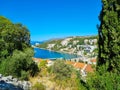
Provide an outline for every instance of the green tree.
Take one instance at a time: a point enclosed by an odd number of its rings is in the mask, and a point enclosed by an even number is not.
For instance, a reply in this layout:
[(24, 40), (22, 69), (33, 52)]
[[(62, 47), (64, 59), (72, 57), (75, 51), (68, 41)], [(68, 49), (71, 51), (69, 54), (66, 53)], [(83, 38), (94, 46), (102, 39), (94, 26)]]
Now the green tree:
[(56, 60), (54, 63), (54, 64), (51, 68), (52, 73), (56, 74), (55, 75), (55, 79), (62, 80), (66, 79), (71, 77), (72, 71), (73, 70), (70, 65), (64, 64), (66, 63), (62, 60)]
[(15, 24), (11, 22), (11, 21), (6, 18), (2, 16), (0, 16), (0, 73), (2, 73), (4, 75), (12, 75), (14, 76), (22, 79), (26, 79), (27, 80), (29, 75), (34, 76), (38, 70), (38, 68), (34, 61), (32, 60), (33, 54), (33, 50), (30, 46), (30, 33), (26, 27), (19, 23)]
[(120, 0), (102, 0), (103, 6), (102, 5), (102, 10), (99, 17), (101, 22), (99, 29), (99, 43), (98, 41), (99, 48), (97, 68), (97, 72), (90, 76), (89, 75), (87, 81), (88, 89), (91, 90), (120, 90), (120, 79), (119, 75), (120, 71)]
[(8, 56), (12, 55), (12, 54), (15, 49), (19, 50), (23, 50), (28, 47), (30, 47), (30, 34), (27, 28), (21, 24), (14, 24), (9, 20), (2, 16), (0, 16), (0, 58), (6, 58)]
[(1, 62), (0, 67), (0, 73), (1, 73), (5, 75), (12, 75), (19, 78), (24, 79), (28, 79), (28, 77), (29, 75), (34, 76), (38, 70), (37, 64), (35, 64), (35, 61), (34, 63), (31, 57), (33, 56), (33, 50), (32, 50), (28, 48), (29, 49), (25, 49), (24, 52), (16, 50), (14, 51), (12, 56), (10, 56), (6, 59), (3, 59), (5, 60)]
[(90, 78), (87, 78), (87, 84), (86, 84), (88, 88), (88, 90), (120, 90), (120, 78), (116, 73), (104, 72), (104, 74), (100, 75), (97, 71), (97, 73), (92, 74), (88, 76)]
[(100, 19), (101, 23), (99, 29), (99, 51), (98, 64), (98, 68), (103, 65), (105, 65), (105, 69), (106, 71), (110, 71), (120, 73), (120, 0), (102, 0), (103, 6), (102, 5), (102, 10), (100, 14)]

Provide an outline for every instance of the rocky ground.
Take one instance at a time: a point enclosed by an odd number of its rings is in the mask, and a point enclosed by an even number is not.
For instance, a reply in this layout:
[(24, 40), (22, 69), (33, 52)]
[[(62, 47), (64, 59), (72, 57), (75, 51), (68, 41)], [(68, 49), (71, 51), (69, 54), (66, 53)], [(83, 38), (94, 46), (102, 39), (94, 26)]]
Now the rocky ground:
[(0, 74), (0, 90), (29, 90), (30, 86), (31, 88), (31, 83), (28, 81), (21, 81), (16, 78), (14, 78), (11, 76), (2, 76), (2, 74)]
[(51, 76), (43, 76), (41, 77), (37, 76), (39, 77), (30, 78), (30, 81), (32, 84), (33, 85), (38, 82), (43, 84), (44, 85), (46, 89), (44, 90), (75, 90), (75, 89), (68, 87), (64, 87), (64, 88), (60, 85), (58, 85), (55, 81), (51, 80)]

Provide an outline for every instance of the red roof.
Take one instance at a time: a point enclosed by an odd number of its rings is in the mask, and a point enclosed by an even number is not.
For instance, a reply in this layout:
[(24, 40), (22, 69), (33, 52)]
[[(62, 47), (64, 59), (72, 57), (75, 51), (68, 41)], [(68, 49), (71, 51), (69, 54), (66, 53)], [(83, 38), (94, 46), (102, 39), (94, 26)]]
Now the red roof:
[(92, 59), (91, 62), (96, 62), (96, 59)]
[(74, 65), (74, 67), (79, 69), (83, 69), (85, 65), (84, 63), (76, 62)]
[(86, 72), (94, 72), (94, 71), (91, 65), (89, 64), (88, 64), (85, 69)]

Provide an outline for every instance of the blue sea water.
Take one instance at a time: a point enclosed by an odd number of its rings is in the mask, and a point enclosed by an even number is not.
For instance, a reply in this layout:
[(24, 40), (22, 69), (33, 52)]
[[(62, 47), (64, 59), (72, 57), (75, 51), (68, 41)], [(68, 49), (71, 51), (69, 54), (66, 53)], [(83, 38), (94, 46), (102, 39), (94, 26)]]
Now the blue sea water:
[(48, 59), (61, 58), (66, 59), (70, 59), (79, 57), (81, 57), (73, 54), (71, 54), (61, 53), (48, 50), (38, 48), (34, 48), (34, 53), (35, 51), (34, 56), (36, 58)]

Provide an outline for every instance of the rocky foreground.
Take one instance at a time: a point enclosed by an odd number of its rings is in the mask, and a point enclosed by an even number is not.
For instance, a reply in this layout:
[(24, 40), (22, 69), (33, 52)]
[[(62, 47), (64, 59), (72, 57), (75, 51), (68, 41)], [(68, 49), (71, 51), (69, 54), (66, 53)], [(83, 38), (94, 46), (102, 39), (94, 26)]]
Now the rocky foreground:
[(14, 78), (11, 76), (2, 76), (2, 74), (0, 74), (0, 90), (29, 90), (31, 86), (31, 83), (28, 81), (21, 81), (16, 78)]

